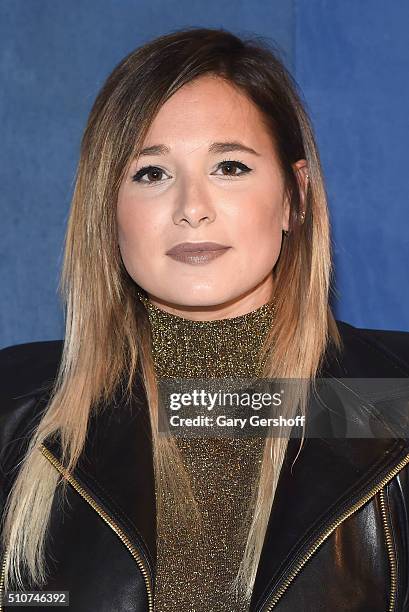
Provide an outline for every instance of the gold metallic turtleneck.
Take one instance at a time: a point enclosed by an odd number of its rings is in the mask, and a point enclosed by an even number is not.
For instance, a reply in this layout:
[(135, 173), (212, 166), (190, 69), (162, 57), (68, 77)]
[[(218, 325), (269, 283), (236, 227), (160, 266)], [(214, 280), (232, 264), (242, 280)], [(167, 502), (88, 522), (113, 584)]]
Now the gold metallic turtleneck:
[[(250, 604), (242, 599), (235, 601), (227, 593), (227, 587), (237, 573), (248, 535), (249, 521), (246, 512), (251, 493), (257, 485), (265, 439), (261, 436), (252, 438), (217, 437), (177, 437), (176, 442), (191, 480), (193, 492), (203, 519), (203, 526), (198, 536), (194, 524), (190, 534), (169, 521), (166, 513), (157, 519), (157, 566), (155, 579), (154, 612), (247, 612)], [(258, 353), (274, 317), (274, 306), (266, 304), (249, 313), (231, 318), (206, 321), (191, 320), (169, 313), (157, 307), (140, 292), (139, 297), (148, 312), (152, 335), (152, 353), (158, 378), (189, 378), (256, 377), (260, 372), (257, 362)], [(156, 485), (161, 476), (155, 473)]]

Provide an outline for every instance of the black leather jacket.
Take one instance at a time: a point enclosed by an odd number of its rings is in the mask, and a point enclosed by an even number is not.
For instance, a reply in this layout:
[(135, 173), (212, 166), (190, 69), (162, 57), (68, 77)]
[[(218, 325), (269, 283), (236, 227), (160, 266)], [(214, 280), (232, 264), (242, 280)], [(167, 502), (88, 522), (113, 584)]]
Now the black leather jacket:
[[(409, 611), (409, 438), (391, 436), (386, 409), (380, 421), (384, 435), (375, 439), (341, 438), (307, 438), (291, 472), (291, 463), (299, 447), (299, 439), (290, 440), (269, 522), (250, 607), (251, 612), (339, 611), (362, 612)], [(91, 421), (86, 447), (74, 472), (69, 474), (68, 507), (61, 511), (58, 488), (53, 504), (46, 549), (51, 574), (44, 590), (70, 591), (70, 610), (77, 612), (144, 612), (153, 610), (153, 590), (155, 571), (155, 501), (149, 420), (141, 384), (137, 378), (138, 400), (124, 410), (115, 402)], [(54, 378), (61, 354), (62, 341), (47, 341), (7, 347), (0, 354), (2, 389), (0, 420), (0, 511), (10, 489), (31, 431), (46, 405), (47, 386)], [(327, 356), (322, 375), (332, 377), (409, 378), (409, 333), (360, 329), (338, 321), (345, 348), (341, 357)], [(41, 451), (57, 470), (63, 469), (58, 441), (47, 440)]]

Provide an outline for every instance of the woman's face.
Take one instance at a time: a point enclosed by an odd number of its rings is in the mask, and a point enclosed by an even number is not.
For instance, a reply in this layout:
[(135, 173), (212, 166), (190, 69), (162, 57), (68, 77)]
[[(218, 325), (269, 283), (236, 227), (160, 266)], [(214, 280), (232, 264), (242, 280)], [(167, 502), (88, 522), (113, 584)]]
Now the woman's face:
[[(127, 271), (137, 284), (146, 290), (152, 302), (166, 311), (188, 318), (202, 320), (236, 316), (252, 311), (268, 301), (273, 293), (272, 271), (280, 252), (283, 229), (288, 229), (289, 205), (285, 198), (283, 180), (272, 141), (257, 107), (244, 95), (227, 82), (217, 77), (205, 75), (183, 86), (161, 107), (150, 128), (139, 157), (132, 162), (120, 187), (117, 206), (118, 235), (120, 252)], [(204, 260), (199, 254), (185, 260), (167, 254), (170, 249), (183, 242), (214, 242), (228, 247), (217, 257)], [(305, 167), (305, 160), (299, 160), (297, 168)]]

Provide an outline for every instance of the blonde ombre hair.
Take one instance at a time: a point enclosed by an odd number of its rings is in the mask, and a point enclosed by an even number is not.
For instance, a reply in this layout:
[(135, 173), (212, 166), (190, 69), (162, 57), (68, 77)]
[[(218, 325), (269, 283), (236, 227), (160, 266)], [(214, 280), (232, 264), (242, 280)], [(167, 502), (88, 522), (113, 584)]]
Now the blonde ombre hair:
[[(66, 326), (62, 357), (47, 407), (33, 435), (7, 501), (2, 535), (4, 548), (8, 550), (5, 572), (5, 590), (13, 583), (23, 590), (23, 567), (32, 584), (43, 586), (48, 576), (43, 545), (54, 494), (61, 476), (38, 449), (43, 441), (55, 432), (61, 436), (64, 465), (69, 472), (73, 470), (82, 452), (91, 415), (102, 402), (110, 402), (122, 376), (130, 397), (136, 370), (140, 368), (146, 393), (152, 430), (154, 470), (164, 475), (157, 503), (158, 517), (163, 509), (163, 499), (174, 499), (179, 517), (187, 516), (184, 498), (194, 502), (173, 436), (159, 436), (157, 382), (152, 360), (149, 321), (137, 295), (139, 288), (126, 271), (119, 251), (116, 222), (116, 204), (119, 187), (130, 163), (138, 154), (155, 115), (166, 100), (182, 86), (203, 74), (212, 73), (226, 79), (245, 93), (260, 110), (275, 145), (290, 205), (290, 230), (273, 271), (274, 285), (275, 317), (264, 344), (264, 377), (300, 379), (296, 400), (286, 405), (286, 416), (294, 416), (298, 409), (306, 415), (310, 388), (301, 380), (314, 381), (329, 340), (341, 348), (340, 336), (329, 305), (332, 263), (328, 211), (320, 161), (311, 124), (293, 79), (271, 45), (260, 39), (242, 39), (222, 29), (189, 28), (164, 35), (130, 52), (110, 74), (94, 102), (83, 136), (74, 192), (67, 229), (60, 288), (65, 310)], [(246, 549), (240, 568), (232, 587), (250, 600), (273, 501), (289, 438), (268, 436), (257, 489), (254, 493), (254, 503)], [(304, 223), (300, 223), (301, 201), (298, 182), (291, 164), (300, 159), (307, 159), (310, 180), (306, 200)]]

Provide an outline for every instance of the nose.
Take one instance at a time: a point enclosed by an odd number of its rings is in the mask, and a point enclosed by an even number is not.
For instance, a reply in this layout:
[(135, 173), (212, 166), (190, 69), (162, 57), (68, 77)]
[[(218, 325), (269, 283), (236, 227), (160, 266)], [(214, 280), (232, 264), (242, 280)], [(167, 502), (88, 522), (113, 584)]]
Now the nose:
[(186, 223), (194, 227), (198, 226), (200, 223), (205, 222), (209, 223), (213, 222), (216, 215), (214, 203), (210, 194), (203, 183), (198, 179), (192, 179), (190, 176), (181, 187), (175, 207), (173, 218), (174, 223), (178, 225)]

